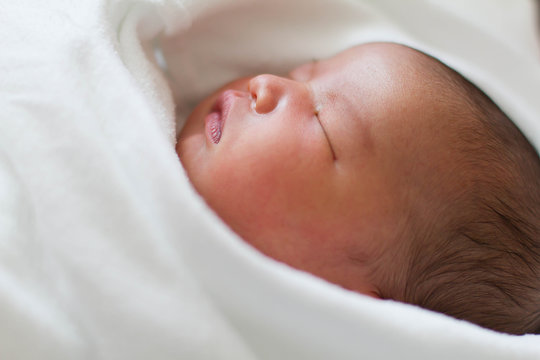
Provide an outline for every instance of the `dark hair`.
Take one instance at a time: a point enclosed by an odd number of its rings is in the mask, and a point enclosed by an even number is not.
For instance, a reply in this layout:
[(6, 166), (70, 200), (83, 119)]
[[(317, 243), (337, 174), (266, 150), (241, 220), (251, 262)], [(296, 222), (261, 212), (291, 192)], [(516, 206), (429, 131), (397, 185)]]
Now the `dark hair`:
[(540, 159), (537, 152), (513, 123), (488, 96), (456, 72), (424, 54), (448, 92), (453, 94), (450, 106), (459, 124), (454, 134), (453, 149), (460, 160), (449, 181), (457, 180), (458, 185), (428, 214), (423, 211), (415, 211), (412, 205), (404, 235), (414, 238), (401, 249), (408, 257), (401, 270), (402, 275), (387, 275), (380, 288), (381, 296), (413, 304), (469, 321), (490, 329), (513, 334), (540, 333)]

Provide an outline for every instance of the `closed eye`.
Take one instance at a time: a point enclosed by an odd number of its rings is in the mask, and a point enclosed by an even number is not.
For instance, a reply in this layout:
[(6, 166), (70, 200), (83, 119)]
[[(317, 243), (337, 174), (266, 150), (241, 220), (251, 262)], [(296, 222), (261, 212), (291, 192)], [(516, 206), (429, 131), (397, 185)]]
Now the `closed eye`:
[(314, 111), (314, 115), (317, 119), (326, 138), (330, 148), (332, 155), (334, 161), (338, 160), (337, 159), (336, 155), (329, 137), (327, 133), (325, 128), (322, 123), (319, 116), (319, 110), (317, 107)]
[[(333, 159), (334, 163), (337, 159), (336, 154), (333, 147), (327, 132), (319, 116), (320, 108), (318, 105), (315, 105), (314, 111), (314, 115), (319, 123), (327, 141), (332, 154)], [(312, 103), (315, 104), (317, 103), (315, 96), (314, 91), (309, 81), (306, 81), (306, 83)], [(310, 81), (313, 76), (314, 70), (317, 63), (316, 61), (315, 61), (311, 63), (311, 70)]]

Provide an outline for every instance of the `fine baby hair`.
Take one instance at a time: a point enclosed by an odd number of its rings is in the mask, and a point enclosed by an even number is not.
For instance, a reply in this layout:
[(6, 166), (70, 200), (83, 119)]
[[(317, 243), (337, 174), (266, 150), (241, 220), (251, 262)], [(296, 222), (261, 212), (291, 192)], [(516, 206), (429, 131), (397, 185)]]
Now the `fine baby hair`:
[[(394, 275), (382, 281), (381, 297), (400, 300), (473, 322), (492, 329), (513, 334), (540, 333), (540, 162), (537, 152), (507, 116), (480, 90), (456, 72), (439, 62), (427, 61), (424, 65), (432, 68), (446, 81), (438, 88), (458, 96), (446, 96), (453, 102), (454, 116), (457, 122), (467, 119), (454, 137), (455, 149), (460, 155), (459, 165), (454, 171), (455, 179), (436, 179), (446, 183), (455, 180), (455, 187), (445, 201), (428, 206), (428, 214), (412, 210), (408, 215), (408, 230), (405, 235), (415, 238), (404, 251), (410, 255), (402, 276)], [(425, 186), (440, 187), (440, 184), (426, 183)]]

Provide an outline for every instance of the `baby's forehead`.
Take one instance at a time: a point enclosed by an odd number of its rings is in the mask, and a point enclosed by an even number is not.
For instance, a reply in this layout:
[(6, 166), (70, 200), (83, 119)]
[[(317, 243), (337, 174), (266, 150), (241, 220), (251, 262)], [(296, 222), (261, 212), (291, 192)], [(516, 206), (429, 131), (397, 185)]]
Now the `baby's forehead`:
[(370, 43), (356, 46), (341, 52), (332, 57), (318, 61), (313, 61), (298, 67), (295, 71), (304, 77), (317, 78), (321, 77), (338, 79), (332, 85), (343, 87), (349, 86), (353, 89), (361, 88), (362, 83), (370, 79), (378, 79), (381, 86), (387, 86), (394, 85), (400, 88), (414, 88), (418, 86), (427, 87), (451, 82), (451, 70), (438, 60), (417, 50), (404, 45), (393, 43)]
[(440, 61), (418, 50), (401, 44), (393, 43), (368, 43), (355, 46), (339, 53), (325, 60), (321, 61), (321, 66), (327, 65), (335, 68), (336, 65), (341, 65), (350, 68), (357, 66), (363, 68), (367, 67), (370, 70), (376, 70), (377, 67), (383, 66), (413, 70), (429, 65), (434, 66)]
[[(436, 59), (410, 47), (393, 43), (372, 43), (356, 46), (344, 51), (330, 58), (315, 62), (310, 62), (297, 68), (297, 74), (311, 78), (315, 85), (324, 90), (329, 101), (344, 96), (348, 98), (349, 103), (388, 105), (412, 106), (437, 107), (453, 98), (458, 101), (458, 93), (448, 91), (456, 81), (452, 77), (460, 77)], [(384, 110), (379, 105), (378, 110)]]

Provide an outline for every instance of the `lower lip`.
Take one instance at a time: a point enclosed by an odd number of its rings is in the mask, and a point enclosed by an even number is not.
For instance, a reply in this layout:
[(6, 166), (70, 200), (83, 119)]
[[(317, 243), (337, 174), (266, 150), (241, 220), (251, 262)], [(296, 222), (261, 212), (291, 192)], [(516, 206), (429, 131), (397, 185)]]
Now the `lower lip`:
[(213, 111), (207, 115), (205, 119), (205, 125), (207, 134), (210, 139), (214, 144), (218, 144), (221, 138), (223, 121), (222, 120), (222, 115), (221, 111)]
[(231, 90), (226, 90), (218, 97), (209, 114), (205, 118), (205, 126), (207, 135), (213, 144), (218, 144), (222, 136), (224, 124), (228, 116), (228, 114), (235, 99), (238, 96), (237, 91)]

